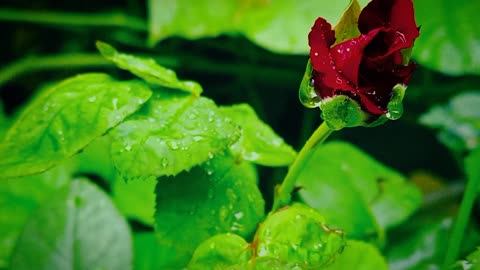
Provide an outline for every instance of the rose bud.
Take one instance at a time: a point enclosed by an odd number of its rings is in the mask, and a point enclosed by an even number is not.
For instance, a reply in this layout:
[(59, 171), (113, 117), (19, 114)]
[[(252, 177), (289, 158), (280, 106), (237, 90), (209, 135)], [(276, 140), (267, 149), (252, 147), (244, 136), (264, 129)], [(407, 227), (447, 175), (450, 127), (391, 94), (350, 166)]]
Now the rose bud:
[(372, 0), (361, 12), (357, 1), (353, 1), (334, 30), (328, 22), (321, 17), (316, 20), (308, 36), (310, 48), (310, 57), (305, 75), (300, 88), (300, 99), (306, 107), (315, 107), (319, 106), (322, 111), (321, 117), (326, 121), (329, 127), (336, 130), (346, 127), (361, 126), (373, 126), (383, 123), (389, 119), (398, 119), (403, 112), (402, 102), (405, 90), (416, 64), (409, 62), (410, 54), (414, 41), (420, 34), (415, 22), (412, 0)]

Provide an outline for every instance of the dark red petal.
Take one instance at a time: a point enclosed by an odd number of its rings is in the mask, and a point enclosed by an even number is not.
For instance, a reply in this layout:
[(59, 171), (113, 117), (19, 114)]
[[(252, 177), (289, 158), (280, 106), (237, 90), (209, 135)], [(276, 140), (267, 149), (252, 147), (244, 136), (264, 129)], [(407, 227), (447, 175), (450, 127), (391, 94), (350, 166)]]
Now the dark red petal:
[(403, 48), (407, 48), (413, 46), (413, 40), (419, 36), (419, 32), (415, 22), (413, 4), (411, 0), (372, 0), (362, 11), (360, 15), (358, 24), (360, 32), (365, 34), (376, 28), (383, 27), (392, 29), (393, 33), (397, 36), (395, 38), (396, 42), (404, 43)]
[(380, 31), (380, 28), (372, 31), (365, 35), (361, 35), (358, 37), (347, 40), (334, 46), (331, 51), (332, 56), (335, 63), (336, 69), (342, 72), (342, 75), (354, 85), (358, 85), (358, 77), (359, 67), (363, 57), (364, 50), (366, 47), (375, 37)]
[(332, 29), (331, 25), (323, 18), (319, 17), (316, 21), (310, 32), (308, 37), (309, 41), (310, 51), (310, 58), (314, 69), (320, 72), (324, 72), (332, 68), (330, 62), (331, 62), (330, 47), (334, 44), (335, 40), (335, 33)]

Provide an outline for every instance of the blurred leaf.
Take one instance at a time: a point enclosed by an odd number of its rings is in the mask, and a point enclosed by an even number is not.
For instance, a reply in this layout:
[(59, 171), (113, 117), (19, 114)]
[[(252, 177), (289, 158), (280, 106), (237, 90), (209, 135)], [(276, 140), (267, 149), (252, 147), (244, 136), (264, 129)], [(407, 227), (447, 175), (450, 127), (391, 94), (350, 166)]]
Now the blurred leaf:
[(376, 247), (368, 243), (353, 240), (349, 240), (346, 244), (345, 248), (342, 253), (336, 256), (332, 264), (325, 268), (325, 270), (342, 270), (351, 269), (353, 265), (355, 270), (389, 270), (387, 263), (385, 259), (381, 254)]
[(451, 1), (445, 0), (423, 0), (414, 2), (417, 24), (421, 26), (420, 37), (415, 41), (415, 45), (413, 51), (413, 57), (421, 64), (438, 71), (451, 75), (474, 74), (480, 75), (480, 29), (477, 22), (477, 11), (480, 10), (480, 2), (472, 0)]
[(51, 169), (43, 173), (22, 178), (10, 179), (0, 181), (0, 261), (0, 268), (7, 268), (11, 253), (22, 230), (28, 219), (35, 209), (49, 198), (56, 191), (67, 184), (70, 179), (71, 168), (67, 165), (62, 165)]
[(145, 178), (153, 176), (174, 175), (206, 161), (217, 153), (222, 151), (238, 139), (240, 135), (238, 129), (232, 124), (230, 119), (223, 116), (218, 110), (214, 102), (207, 98), (188, 95), (165, 89), (161, 91), (157, 91), (141, 111), (114, 129), (110, 133), (114, 139), (112, 146), (112, 158), (115, 166), (122, 176), (128, 179), (135, 178)]
[(152, 177), (135, 181), (126, 181), (119, 176), (113, 183), (112, 192), (113, 200), (119, 211), (129, 218), (133, 218), (147, 225), (154, 225), (155, 200), (155, 186), (157, 182), (156, 178)]
[(119, 82), (104, 74), (83, 74), (66, 80), (48, 89), (34, 99), (25, 109), (18, 119), (8, 131), (0, 145), (0, 178), (9, 178), (32, 174), (44, 171), (78, 152), (93, 140), (101, 135), (138, 109), (151, 95), (149, 88), (143, 83), (136, 81), (129, 81)]
[(480, 137), (480, 111), (477, 109), (480, 108), (480, 91), (476, 90), (462, 93), (452, 98), (448, 104), (434, 106), (426, 113), (421, 116), (419, 120), (421, 124), (434, 128), (439, 129), (438, 137), (440, 141), (453, 151), (458, 152), (470, 151), (479, 145)]
[(169, 270), (176, 270), (180, 269), (174, 263), (172, 266), (172, 262), (187, 260), (191, 257), (182, 250), (174, 246), (167, 248), (161, 245), (160, 241), (154, 233), (139, 233), (134, 235), (134, 270), (150, 270), (154, 269)]
[(110, 151), (112, 140), (111, 136), (105, 135), (95, 139), (88, 145), (77, 155), (74, 158), (77, 164), (77, 173), (86, 174), (93, 174), (102, 178), (103, 181), (110, 186), (115, 180), (117, 176), (117, 172), (114, 167), (112, 161), (110, 154)]
[(166, 177), (159, 179), (156, 189), (156, 211), (155, 215), (156, 231), (163, 248), (169, 249), (173, 248), (184, 254), (177, 254), (176, 258), (186, 258), (187, 260), (172, 261), (171, 265), (179, 269), (187, 264), (192, 253), (201, 242), (214, 235), (221, 233), (232, 232), (244, 237), (248, 237), (253, 233), (264, 214), (264, 202), (257, 186), (257, 175), (254, 166), (247, 162), (238, 163), (230, 155), (219, 154), (201, 166), (192, 168), (189, 172), (184, 172), (174, 177)]
[(131, 269), (132, 263), (131, 236), (127, 223), (114, 206), (106, 194), (85, 180), (75, 180), (68, 186), (60, 190), (38, 209), (29, 220), (20, 237), (12, 257), (11, 269), (32, 269), (32, 265), (37, 269)]
[(8, 129), (10, 125), (10, 122), (4, 112), (3, 108), (3, 104), (0, 99), (0, 141), (2, 140), (4, 135)]
[[(383, 230), (399, 224), (405, 220), (417, 209), (421, 202), (420, 192), (412, 185), (406, 182), (402, 175), (378, 162), (360, 150), (349, 144), (342, 142), (331, 142), (317, 148), (312, 156), (305, 166), (296, 183), (302, 188), (298, 192), (299, 198), (322, 213), (328, 221), (330, 225), (343, 230), (352, 238), (357, 239), (381, 238)], [(339, 211), (339, 209), (348, 209), (348, 211)]]
[(187, 268), (189, 270), (202, 270), (206, 269), (219, 270), (229, 269), (230, 270), (238, 270), (249, 269), (248, 265), (252, 254), (251, 246), (241, 237), (234, 234), (228, 233), (226, 234), (219, 234), (207, 239), (197, 247)]
[(441, 220), (430, 220), (412, 232), (406, 233), (398, 237), (398, 241), (395, 241), (395, 244), (389, 246), (386, 252), (386, 256), (391, 270), (415, 270), (438, 269), (443, 262), (445, 254), (449, 233), (452, 226), (452, 218), (445, 218)]
[(98, 49), (104, 57), (115, 63), (119, 68), (127, 70), (149, 83), (165, 87), (178, 89), (184, 91), (197, 95), (197, 96), (201, 94), (202, 90), (201, 86), (197, 83), (192, 81), (179, 81), (174, 71), (158, 65), (152, 58), (142, 58), (127, 54), (119, 53), (115, 48), (108, 44), (103, 42), (97, 41), (96, 45)]
[[(257, 44), (275, 52), (298, 54), (308, 52), (307, 36), (316, 18), (322, 16), (333, 25), (337, 23), (343, 11), (350, 1), (345, 0), (329, 1), (325, 0), (283, 1), (274, 1), (262, 0), (244, 1), (218, 0), (214, 2), (205, 0), (196, 1), (194, 5), (188, 0), (169, 1), (165, 0), (148, 0), (149, 22), (149, 40), (151, 45), (172, 36), (180, 36), (192, 39), (216, 36), (226, 33), (241, 33)], [(215, 9), (210, 8), (215, 5)]]
[(266, 166), (286, 166), (292, 163), (296, 156), (296, 152), (279, 136), (266, 124), (260, 120), (253, 109), (248, 104), (241, 104), (228, 107), (223, 107), (219, 110), (234, 121), (233, 122), (241, 127), (242, 131), (242, 135), (239, 140), (231, 147), (234, 152), (240, 154), (242, 159)]
[(334, 259), (343, 249), (345, 245), (344, 233), (340, 231), (330, 229), (326, 226), (324, 217), (317, 211), (305, 205), (298, 203), (294, 203), (293, 205), (280, 209), (267, 217), (267, 219), (260, 225), (256, 234), (256, 244), (257, 248), (255, 262), (256, 269), (321, 269)]
[(466, 260), (463, 260), (457, 263), (455, 267), (452, 267), (452, 269), (461, 270), (480, 270), (480, 248), (477, 247), (476, 251), (473, 252), (467, 256)]

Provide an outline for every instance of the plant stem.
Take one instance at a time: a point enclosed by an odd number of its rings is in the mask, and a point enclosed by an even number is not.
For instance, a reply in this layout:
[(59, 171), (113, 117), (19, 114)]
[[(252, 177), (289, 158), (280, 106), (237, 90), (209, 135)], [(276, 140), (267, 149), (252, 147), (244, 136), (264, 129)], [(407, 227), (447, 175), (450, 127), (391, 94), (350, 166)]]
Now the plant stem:
[(478, 189), (480, 185), (480, 171), (478, 168), (478, 160), (480, 160), (480, 147), (478, 150), (471, 153), (465, 161), (465, 165), (467, 176), (467, 183), (465, 193), (462, 200), (457, 218), (454, 223), (453, 230), (448, 243), (443, 269), (449, 269), (458, 257), (465, 231), (469, 221), (471, 212), (477, 195), (478, 195)]
[(290, 203), (291, 199), (291, 194), (295, 187), (296, 180), (303, 169), (306, 163), (311, 156), (315, 147), (323, 142), (333, 131), (329, 128), (324, 121), (315, 131), (307, 141), (299, 153), (297, 157), (293, 163), (290, 167), (286, 176), (280, 187), (277, 190), (276, 195), (274, 200), (272, 212)]
[(134, 31), (143, 32), (147, 32), (147, 24), (143, 19), (136, 17), (126, 15), (122, 13), (94, 13), (96, 14), (80, 13), (54, 12), (43, 11), (21, 10), (17, 9), (1, 8), (0, 11), (0, 21), (6, 21), (41, 24), (65, 26), (79, 26), (112, 27), (117, 27), (127, 29)]

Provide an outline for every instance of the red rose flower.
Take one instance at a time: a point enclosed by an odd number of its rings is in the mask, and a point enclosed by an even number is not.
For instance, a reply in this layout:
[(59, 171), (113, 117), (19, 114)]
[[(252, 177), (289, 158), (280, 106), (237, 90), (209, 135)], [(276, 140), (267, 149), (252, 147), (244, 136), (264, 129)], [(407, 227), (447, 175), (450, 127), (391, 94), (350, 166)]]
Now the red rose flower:
[(373, 120), (388, 112), (387, 106), (392, 97), (392, 90), (395, 85), (400, 84), (406, 85), (410, 79), (412, 71), (416, 66), (412, 63), (405, 63), (403, 53), (413, 46), (414, 40), (420, 35), (415, 22), (412, 0), (373, 0), (361, 11), (358, 22), (359, 36), (341, 42), (335, 45), (335, 33), (330, 24), (324, 18), (318, 18), (309, 34), (310, 58), (313, 69), (312, 77), (314, 90), (318, 97), (322, 100), (329, 97), (344, 95), (358, 102), (363, 111), (367, 112)]

